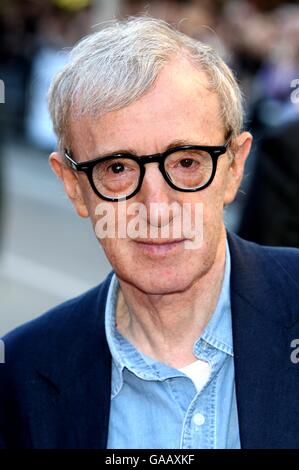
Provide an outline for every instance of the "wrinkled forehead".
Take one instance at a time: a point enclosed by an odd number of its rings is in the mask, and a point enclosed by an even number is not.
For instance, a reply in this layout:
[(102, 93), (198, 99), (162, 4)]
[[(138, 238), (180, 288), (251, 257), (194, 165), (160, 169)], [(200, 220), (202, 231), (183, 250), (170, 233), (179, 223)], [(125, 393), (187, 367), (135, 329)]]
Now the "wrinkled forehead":
[(129, 148), (139, 153), (151, 153), (163, 151), (173, 140), (185, 140), (191, 143), (214, 144), (222, 144), (224, 128), (221, 116), (219, 96), (210, 90), (208, 77), (205, 73), (196, 69), (185, 60), (166, 65), (157, 78), (154, 84), (141, 98), (118, 110), (96, 115), (89, 114), (77, 117), (75, 112), (70, 117), (70, 136), (72, 151), (79, 156), (81, 160), (93, 157), (100, 153)]

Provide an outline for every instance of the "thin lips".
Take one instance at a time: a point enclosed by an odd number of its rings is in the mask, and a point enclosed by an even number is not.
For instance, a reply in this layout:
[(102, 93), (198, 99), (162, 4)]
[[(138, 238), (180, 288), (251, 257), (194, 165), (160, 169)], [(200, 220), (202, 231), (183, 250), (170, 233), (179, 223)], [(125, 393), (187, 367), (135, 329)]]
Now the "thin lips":
[(186, 239), (173, 239), (169, 240), (162, 241), (144, 240), (135, 240), (137, 243), (151, 245), (159, 245), (172, 244), (184, 241)]

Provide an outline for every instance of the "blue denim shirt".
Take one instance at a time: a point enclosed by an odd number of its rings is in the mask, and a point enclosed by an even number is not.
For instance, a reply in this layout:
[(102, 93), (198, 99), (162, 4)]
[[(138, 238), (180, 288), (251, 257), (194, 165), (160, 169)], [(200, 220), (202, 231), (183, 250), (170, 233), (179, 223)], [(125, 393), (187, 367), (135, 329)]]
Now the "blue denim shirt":
[(115, 326), (115, 314), (117, 295), (119, 284), (115, 274), (112, 278), (108, 295), (105, 315), (106, 333), (112, 357), (112, 381), (111, 404), (108, 440), (107, 448), (118, 449), (133, 448), (172, 449), (185, 449), (240, 448), (240, 442), (235, 387), (230, 298), (230, 258), (229, 249), (227, 244), (225, 272), (220, 295), (215, 311), (201, 336), (194, 344), (194, 354), (197, 358), (209, 362), (211, 372), (207, 384), (197, 393), (193, 381), (182, 372), (176, 369), (149, 358), (140, 352), (118, 332)]

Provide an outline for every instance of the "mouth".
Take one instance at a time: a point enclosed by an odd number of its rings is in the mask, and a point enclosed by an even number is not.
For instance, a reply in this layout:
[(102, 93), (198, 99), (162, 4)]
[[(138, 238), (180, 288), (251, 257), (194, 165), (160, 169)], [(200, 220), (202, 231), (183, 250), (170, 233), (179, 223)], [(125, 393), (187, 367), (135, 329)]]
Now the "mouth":
[(147, 240), (144, 239), (140, 240), (134, 240), (139, 250), (150, 255), (159, 256), (167, 254), (170, 252), (177, 250), (183, 247), (183, 242), (187, 240), (185, 239), (159, 240)]

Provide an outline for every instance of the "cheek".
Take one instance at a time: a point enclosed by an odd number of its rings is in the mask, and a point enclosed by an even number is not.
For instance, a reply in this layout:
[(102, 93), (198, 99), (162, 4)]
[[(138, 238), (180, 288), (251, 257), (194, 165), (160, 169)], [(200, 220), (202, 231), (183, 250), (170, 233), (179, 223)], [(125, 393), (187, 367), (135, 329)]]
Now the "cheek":
[(102, 247), (108, 260), (113, 267), (115, 268), (120, 263), (122, 263), (122, 255), (123, 251), (122, 247), (123, 241), (116, 239), (107, 238), (99, 240)]
[(218, 224), (222, 221), (224, 201), (225, 185), (223, 181), (221, 185), (213, 184), (209, 187), (202, 191), (202, 193), (197, 193), (201, 196), (199, 201), (199, 196), (197, 196), (197, 202), (194, 197), (193, 203), (200, 203), (202, 207), (203, 217), (203, 221), (205, 226)]
[(223, 217), (224, 202), (223, 200), (224, 194), (224, 189), (222, 185), (214, 186), (212, 185), (211, 187), (207, 188), (206, 192), (202, 196), (203, 224), (203, 251), (207, 253), (213, 253), (216, 249), (218, 243), (224, 228)]

